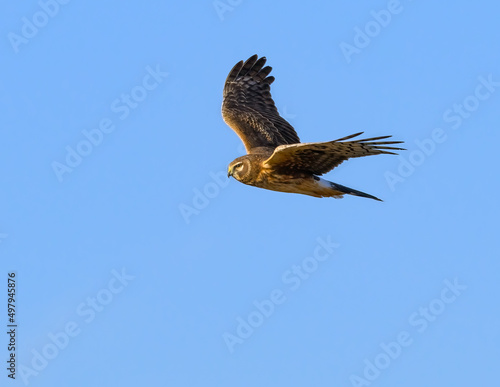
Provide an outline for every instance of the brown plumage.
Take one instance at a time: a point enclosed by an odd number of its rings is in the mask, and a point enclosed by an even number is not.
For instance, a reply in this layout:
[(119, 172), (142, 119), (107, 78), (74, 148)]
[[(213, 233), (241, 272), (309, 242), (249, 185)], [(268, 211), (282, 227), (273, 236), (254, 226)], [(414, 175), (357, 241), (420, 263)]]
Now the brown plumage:
[(340, 198), (347, 194), (381, 200), (373, 196), (323, 179), (318, 176), (328, 172), (349, 158), (381, 154), (397, 154), (391, 151), (404, 150), (389, 145), (403, 143), (399, 141), (382, 141), (392, 136), (386, 136), (347, 141), (363, 133), (358, 133), (329, 142), (307, 143), (300, 143), (300, 139), (292, 126), (280, 116), (270, 93), (270, 85), (275, 79), (269, 75), (272, 69), (268, 66), (264, 67), (267, 58), (254, 55), (244, 62), (238, 62), (230, 72), (224, 85), (222, 111), (223, 119), (238, 135), (244, 143), (247, 153), (231, 162), (228, 168), (228, 176), (232, 176), (242, 183), (271, 190), (303, 194), (318, 197), (331, 197)]

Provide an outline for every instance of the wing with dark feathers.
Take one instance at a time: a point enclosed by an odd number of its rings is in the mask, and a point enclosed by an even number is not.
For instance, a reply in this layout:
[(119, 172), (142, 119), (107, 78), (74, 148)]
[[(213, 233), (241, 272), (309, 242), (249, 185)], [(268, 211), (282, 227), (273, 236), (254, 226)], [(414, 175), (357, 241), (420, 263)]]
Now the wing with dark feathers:
[(247, 153), (251, 153), (253, 148), (262, 147), (270, 147), (274, 148), (280, 145), (299, 143), (300, 139), (292, 126), (280, 116), (270, 93), (270, 84), (274, 81), (274, 77), (268, 76), (272, 69), (268, 66), (264, 67), (266, 60), (265, 56), (259, 59), (255, 54), (245, 62), (241, 61), (235, 65), (229, 74), (225, 82), (223, 93), (222, 115), (224, 120), (238, 135), (244, 143)]
[(367, 156), (381, 154), (397, 154), (391, 151), (404, 150), (403, 148), (397, 148), (388, 145), (403, 143), (400, 141), (379, 141), (392, 137), (386, 136), (363, 139), (351, 141), (345, 141), (364, 133), (360, 132), (340, 139), (328, 142), (308, 143), (304, 143), (288, 145), (283, 145), (276, 148), (271, 156), (263, 163), (265, 167), (282, 170), (291, 170), (308, 172), (317, 175), (321, 175), (328, 172), (339, 165), (344, 161), (350, 158)]

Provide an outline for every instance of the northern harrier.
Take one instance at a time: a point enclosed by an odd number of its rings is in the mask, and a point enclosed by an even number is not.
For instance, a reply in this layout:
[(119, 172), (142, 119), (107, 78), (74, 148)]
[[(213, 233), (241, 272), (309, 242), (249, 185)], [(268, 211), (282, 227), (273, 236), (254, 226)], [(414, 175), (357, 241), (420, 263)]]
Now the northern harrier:
[(272, 69), (268, 66), (264, 67), (267, 58), (254, 55), (244, 62), (238, 62), (229, 73), (224, 85), (222, 111), (224, 121), (234, 130), (244, 143), (247, 154), (237, 158), (229, 164), (228, 175), (245, 184), (276, 191), (302, 194), (318, 197), (328, 197), (341, 198), (346, 194), (381, 200), (373, 196), (318, 177), (328, 172), (349, 158), (381, 154), (397, 154), (390, 151), (403, 150), (389, 145), (402, 143), (402, 141), (380, 141), (392, 136), (387, 136), (347, 141), (363, 133), (358, 133), (329, 142), (302, 143), (293, 127), (280, 116), (270, 93), (270, 86), (275, 77), (269, 75)]

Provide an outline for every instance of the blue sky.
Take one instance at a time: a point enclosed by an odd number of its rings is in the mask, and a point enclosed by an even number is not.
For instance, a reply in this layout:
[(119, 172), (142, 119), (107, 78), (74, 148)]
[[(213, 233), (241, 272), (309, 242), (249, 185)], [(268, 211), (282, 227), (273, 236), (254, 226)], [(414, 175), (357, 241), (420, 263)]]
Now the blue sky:
[[(7, 274), (16, 272), (16, 380), (9, 380), (4, 366), (0, 375), (1, 385), (60, 386), (168, 385), (173, 386), (368, 386), (477, 385), (496, 380), (500, 347), (498, 301), (498, 175), (492, 155), (497, 154), (500, 94), (499, 6), (490, 1), (442, 3), (416, 0), (306, 3), (302, 1), (109, 2), (92, 4), (75, 1), (41, 0), (6, 4), (0, 17), (2, 54), (0, 172), (4, 184), (0, 194), (0, 276), (3, 280), (1, 327), (7, 330)], [(240, 140), (222, 121), (220, 111), (223, 82), (233, 64), (254, 54), (265, 55), (276, 79), (271, 89), (279, 111), (296, 129), (302, 141), (327, 141), (361, 131), (370, 137), (391, 134), (409, 149), (398, 156), (379, 156), (348, 161), (326, 176), (329, 180), (381, 197), (384, 203), (356, 197), (322, 199), (255, 189), (224, 177), (228, 163), (243, 153)], [(6, 333), (0, 342), (3, 363), (10, 355)]]

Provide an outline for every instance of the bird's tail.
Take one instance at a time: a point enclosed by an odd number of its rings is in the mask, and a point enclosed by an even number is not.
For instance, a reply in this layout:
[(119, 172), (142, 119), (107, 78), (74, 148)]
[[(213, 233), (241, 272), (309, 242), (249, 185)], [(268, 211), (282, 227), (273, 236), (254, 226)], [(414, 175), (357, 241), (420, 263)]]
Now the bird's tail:
[(373, 199), (378, 201), (382, 201), (382, 200), (372, 195), (353, 189), (336, 183), (330, 182), (328, 180), (328, 182), (333, 190), (343, 193), (352, 195), (362, 197)]

